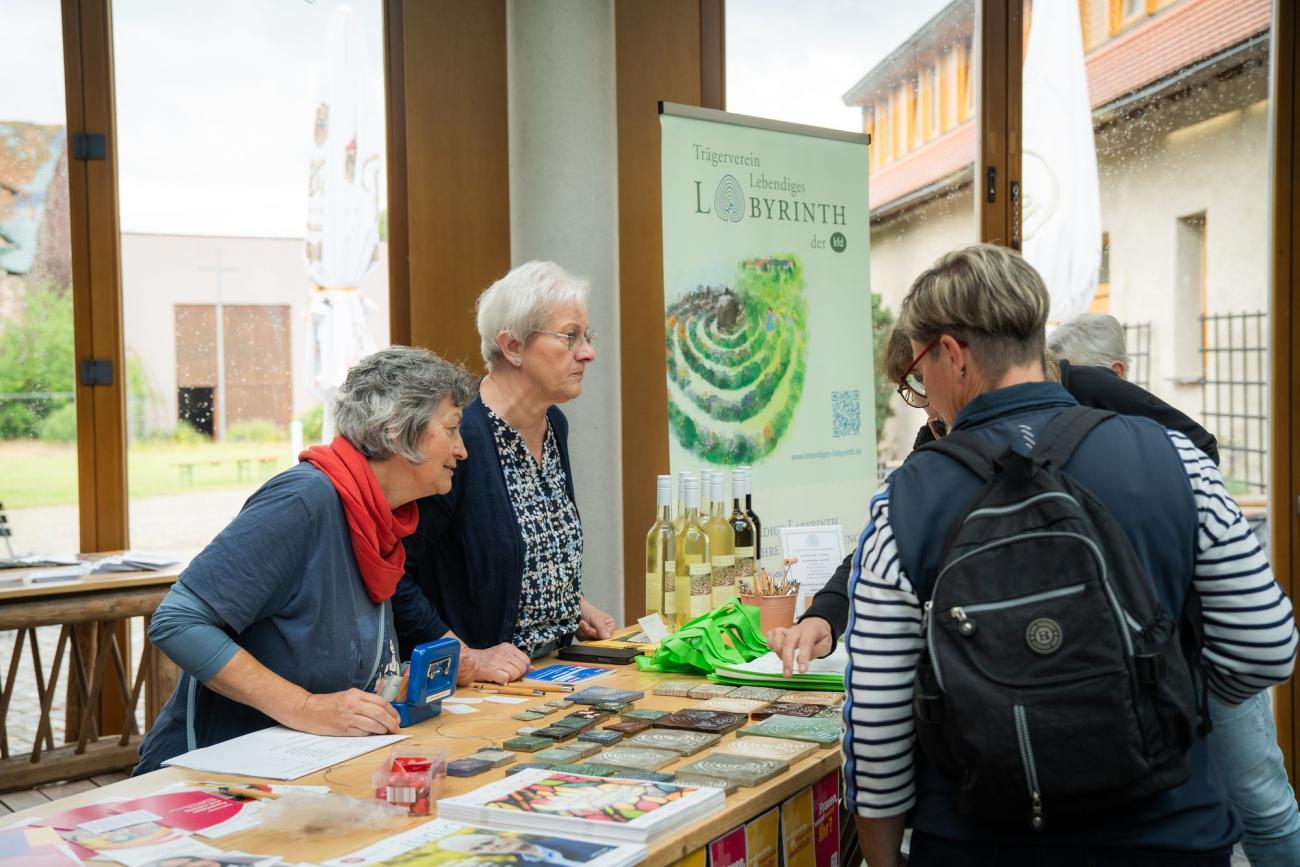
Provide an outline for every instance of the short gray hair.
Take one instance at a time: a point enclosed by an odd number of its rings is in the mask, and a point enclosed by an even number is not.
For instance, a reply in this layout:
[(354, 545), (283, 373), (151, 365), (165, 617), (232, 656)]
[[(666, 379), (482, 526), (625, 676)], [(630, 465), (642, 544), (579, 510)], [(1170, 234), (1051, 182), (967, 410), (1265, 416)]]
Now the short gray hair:
[(898, 325), (911, 340), (927, 344), (947, 333), (967, 343), (985, 376), (996, 382), (1011, 365), (1043, 361), (1045, 326), (1051, 301), (1041, 276), (1026, 260), (1006, 247), (989, 244), (976, 244), (949, 252), (916, 278), (901, 304)]
[(424, 463), (419, 444), (435, 412), (444, 399), (450, 399), (455, 406), (462, 407), (474, 399), (477, 389), (475, 381), (463, 367), (446, 361), (426, 349), (403, 346), (391, 346), (363, 358), (350, 369), (335, 403), (335, 420), (337, 431), (368, 459), (381, 460), (399, 454), (412, 464)]
[(1083, 313), (1056, 328), (1048, 337), (1048, 345), (1058, 356), (1074, 365), (1107, 367), (1117, 361), (1128, 367), (1129, 359), (1126, 347), (1126, 336), (1122, 324), (1113, 316), (1097, 313)]
[(504, 330), (517, 340), (524, 341), (534, 332), (544, 328), (551, 314), (566, 302), (575, 302), (586, 308), (590, 287), (588, 280), (573, 275), (555, 262), (531, 261), (516, 267), (485, 290), (476, 302), (476, 322), (481, 341), (481, 353), (487, 368), (491, 371), (503, 356), (496, 342), (498, 334)]

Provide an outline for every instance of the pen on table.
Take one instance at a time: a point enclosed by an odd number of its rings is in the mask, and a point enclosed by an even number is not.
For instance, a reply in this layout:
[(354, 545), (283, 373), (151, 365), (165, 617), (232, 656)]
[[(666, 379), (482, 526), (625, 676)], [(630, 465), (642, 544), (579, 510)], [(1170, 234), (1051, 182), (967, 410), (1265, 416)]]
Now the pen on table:
[(527, 685), (533, 689), (540, 690), (544, 692), (559, 692), (566, 693), (574, 691), (574, 686), (569, 684), (565, 684), (542, 682), (537, 682)]
[(502, 685), (491, 683), (480, 683), (476, 682), (470, 684), (471, 688), (479, 692), (532, 697), (542, 696), (545, 694), (542, 690), (526, 687)]
[(206, 789), (212, 789), (216, 794), (235, 796), (253, 799), (278, 799), (280, 795), (265, 790), (227, 783), (199, 781), (191, 781), (186, 784)]

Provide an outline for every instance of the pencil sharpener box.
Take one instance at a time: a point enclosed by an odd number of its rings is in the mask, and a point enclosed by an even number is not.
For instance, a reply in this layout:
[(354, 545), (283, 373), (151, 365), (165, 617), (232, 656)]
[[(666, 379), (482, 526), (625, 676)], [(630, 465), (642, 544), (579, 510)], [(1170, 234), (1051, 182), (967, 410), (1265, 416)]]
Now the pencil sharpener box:
[(407, 810), (411, 816), (429, 816), (431, 805), (442, 796), (446, 775), (447, 755), (444, 750), (406, 746), (393, 748), (375, 770), (373, 777), (376, 798)]
[(390, 703), (399, 714), (400, 726), (406, 727), (429, 719), (440, 714), (442, 700), (452, 695), (455, 691), (457, 670), (461, 646), (455, 639), (445, 638), (419, 645), (411, 653), (405, 695)]

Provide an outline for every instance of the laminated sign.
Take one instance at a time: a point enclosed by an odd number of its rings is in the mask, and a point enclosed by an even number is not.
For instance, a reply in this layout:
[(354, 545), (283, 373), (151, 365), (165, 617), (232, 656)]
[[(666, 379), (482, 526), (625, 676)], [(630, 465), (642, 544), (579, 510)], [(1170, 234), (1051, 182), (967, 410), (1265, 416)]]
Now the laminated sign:
[(762, 120), (705, 109), (667, 104), (661, 110), (662, 210), (664, 249), (664, 347), (667, 375), (670, 460), (674, 471), (753, 465), (755, 502), (763, 502), (765, 536), (760, 557), (777, 555), (776, 527), (791, 524), (839, 525), (852, 534), (863, 525), (865, 501), (875, 486), (875, 408), (869, 272), (868, 136)]

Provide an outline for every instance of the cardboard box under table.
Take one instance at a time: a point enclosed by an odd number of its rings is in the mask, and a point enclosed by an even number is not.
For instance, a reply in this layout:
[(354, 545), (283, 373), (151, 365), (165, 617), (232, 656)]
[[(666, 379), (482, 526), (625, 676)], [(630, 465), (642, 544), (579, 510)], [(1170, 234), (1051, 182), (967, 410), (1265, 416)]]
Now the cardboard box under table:
[[(791, 764), (788, 771), (754, 787), (742, 787), (726, 797), (724, 810), (683, 826), (677, 833), (650, 846), (645, 865), (672, 865), (729, 833), (782, 808), (818, 783), (829, 791), (828, 775), (835, 775), (834, 791), (839, 792), (840, 748), (819, 748)], [(411, 738), (401, 744), (406, 747), (425, 746), (445, 750), (449, 759), (467, 758), (482, 748), (498, 746), (524, 725), (510, 716), (517, 711), (554, 700), (558, 694), (548, 693), (521, 704), (482, 702), (465, 706), (475, 708), (473, 713), (455, 714), (445, 712), (428, 721), (401, 730)], [(343, 856), (372, 844), (395, 832), (363, 831), (290, 839), (272, 827), (262, 826), (213, 841), (220, 849), (291, 856), (291, 860), (313, 863)], [(6, 826), (93, 802), (146, 795), (172, 784), (192, 779), (264, 782), (255, 778), (224, 776), (171, 767), (7, 816)], [(327, 785), (334, 791), (363, 799), (374, 796), (372, 773), (383, 752), (372, 752), (291, 782), (296, 785)], [(676, 711), (699, 703), (699, 699), (652, 695), (651, 690), (658, 681), (687, 679), (680, 675), (642, 673), (633, 666), (622, 666), (593, 682), (600, 686), (642, 690), (646, 694), (634, 707)], [(504, 776), (513, 763), (465, 778), (447, 777), (443, 797), (466, 793)], [(700, 754), (683, 757), (663, 770), (673, 771), (700, 758)], [(402, 827), (413, 827), (427, 819), (411, 817)], [(737, 738), (735, 731), (722, 735), (722, 744)], [(477, 697), (472, 690), (460, 689), (457, 696)], [(528, 753), (519, 753), (516, 762), (529, 762)], [(538, 666), (555, 660), (538, 660)]]

